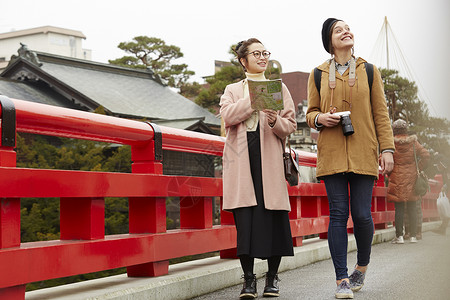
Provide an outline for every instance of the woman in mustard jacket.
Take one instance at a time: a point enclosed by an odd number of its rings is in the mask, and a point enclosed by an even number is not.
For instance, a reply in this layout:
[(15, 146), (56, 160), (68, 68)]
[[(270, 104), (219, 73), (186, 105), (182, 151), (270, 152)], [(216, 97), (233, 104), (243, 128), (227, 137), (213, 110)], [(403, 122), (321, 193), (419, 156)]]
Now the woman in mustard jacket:
[(220, 113), (225, 124), (226, 138), (223, 156), (223, 209), (233, 211), (237, 234), (237, 252), (244, 274), (244, 285), (239, 298), (257, 298), (256, 277), (253, 273), (254, 258), (268, 259), (268, 266), (264, 296), (279, 296), (277, 272), (282, 256), (293, 256), (293, 247), (288, 214), (290, 207), (282, 160), (284, 148), (282, 141), (296, 129), (294, 104), (287, 87), (283, 84), (282, 90), (284, 109), (280, 111), (269, 110), (257, 111), (251, 108), (247, 79), (266, 80), (264, 76), (270, 54), (258, 39), (248, 39), (237, 44), (235, 51), (238, 60), (244, 69), (247, 78), (227, 86), (220, 101)]
[[(310, 127), (320, 131), (318, 141), (317, 177), (324, 181), (329, 202), (330, 219), (328, 233), (329, 246), (335, 270), (337, 287), (335, 294), (336, 298), (353, 298), (353, 291), (357, 291), (362, 287), (370, 257), (374, 226), (371, 214), (372, 189), (379, 172), (379, 162), (383, 174), (389, 174), (393, 167), (394, 142), (381, 77), (377, 68), (373, 66), (373, 81), (370, 89), (364, 59), (353, 56), (354, 36), (349, 27), (344, 21), (329, 17), (324, 23), (322, 30), (322, 39), (325, 50), (333, 57), (320, 65), (320, 87), (316, 87), (313, 70), (310, 75), (308, 85), (308, 99), (307, 122)], [(348, 277), (347, 260), (347, 222), (349, 215), (349, 199), (358, 252), (355, 270)]]

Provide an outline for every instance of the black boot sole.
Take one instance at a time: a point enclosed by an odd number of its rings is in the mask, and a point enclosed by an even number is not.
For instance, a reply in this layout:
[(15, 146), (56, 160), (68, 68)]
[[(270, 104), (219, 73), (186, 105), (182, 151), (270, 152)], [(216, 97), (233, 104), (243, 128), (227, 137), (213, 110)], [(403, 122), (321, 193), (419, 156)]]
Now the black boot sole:
[(240, 297), (240, 299), (256, 299), (258, 296), (256, 292), (256, 294), (248, 293), (244, 293), (246, 294), (241, 294)]
[(280, 294), (279, 293), (267, 292), (263, 294), (263, 297), (279, 297)]

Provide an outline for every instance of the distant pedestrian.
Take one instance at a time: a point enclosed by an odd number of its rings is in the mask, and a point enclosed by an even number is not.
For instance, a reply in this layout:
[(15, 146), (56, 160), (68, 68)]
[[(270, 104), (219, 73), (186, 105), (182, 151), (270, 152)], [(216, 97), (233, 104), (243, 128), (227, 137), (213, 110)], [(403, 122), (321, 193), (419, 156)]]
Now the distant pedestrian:
[(395, 146), (394, 159), (395, 163), (393, 171), (389, 176), (389, 183), (387, 193), (387, 201), (391, 202), (395, 202), (395, 220), (396, 236), (392, 241), (393, 244), (404, 244), (403, 232), (405, 209), (409, 220), (409, 228), (410, 242), (417, 243), (417, 201), (421, 201), (421, 196), (414, 194), (414, 185), (417, 178), (416, 155), (419, 169), (423, 170), (429, 161), (430, 155), (428, 151), (417, 141), (417, 135), (408, 135), (408, 125), (406, 121), (399, 119), (393, 123), (393, 129)]
[[(436, 153), (434, 157), (436, 162), (435, 166), (438, 174), (441, 174), (443, 183), (439, 197), (447, 197), (448, 200), (449, 193), (450, 179), (449, 173), (450, 171), (448, 167), (448, 160), (442, 154)], [(440, 210), (438, 205), (438, 208), (442, 222), (439, 228), (432, 231), (442, 235), (446, 235), (446, 230), (448, 226), (450, 219), (450, 215), (448, 215), (449, 211), (448, 209), (442, 209), (447, 205), (443, 205)]]
[[(316, 176), (324, 181), (329, 203), (330, 221), (328, 231), (328, 242), (335, 270), (337, 288), (335, 292), (335, 298), (353, 298), (353, 291), (359, 291), (363, 285), (370, 257), (374, 228), (371, 212), (372, 191), (379, 174), (379, 163), (380, 161), (382, 174), (388, 174), (393, 169), (393, 158), (394, 144), (381, 76), (377, 68), (373, 66), (373, 80), (369, 82), (364, 59), (353, 56), (354, 36), (349, 27), (344, 21), (329, 17), (322, 25), (322, 38), (324, 49), (333, 56), (317, 68), (320, 72), (320, 78), (315, 78), (315, 70), (311, 72), (308, 84), (308, 99), (307, 122), (310, 127), (319, 130)], [(348, 243), (347, 224), (349, 216), (349, 200), (358, 254), (355, 269), (349, 277), (347, 266), (347, 247)], [(316, 79), (320, 79), (320, 86), (316, 86)]]
[(259, 111), (252, 110), (247, 79), (264, 81), (270, 53), (259, 40), (252, 38), (238, 43), (234, 50), (240, 63), (244, 69), (246, 75), (245, 79), (227, 86), (220, 101), (220, 113), (225, 124), (226, 138), (223, 159), (223, 209), (233, 212), (237, 233), (237, 252), (244, 274), (244, 285), (240, 295), (241, 300), (257, 298), (256, 276), (253, 271), (255, 258), (267, 259), (268, 269), (263, 296), (277, 297), (279, 292), (277, 275), (282, 256), (293, 256), (293, 246), (288, 213), (290, 209), (290, 205), (285, 178), (282, 158), (284, 149), (282, 143), (289, 134), (296, 130), (294, 103), (287, 88), (283, 83), (282, 90), (284, 109), (280, 111), (268, 110)]

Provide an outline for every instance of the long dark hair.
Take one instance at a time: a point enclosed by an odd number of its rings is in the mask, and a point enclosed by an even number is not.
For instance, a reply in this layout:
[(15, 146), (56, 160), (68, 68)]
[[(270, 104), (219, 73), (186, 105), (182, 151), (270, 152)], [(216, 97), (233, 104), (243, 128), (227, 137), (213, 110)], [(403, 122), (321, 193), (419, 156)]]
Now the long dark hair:
[(246, 62), (247, 61), (248, 49), (251, 44), (258, 43), (262, 44), (258, 39), (254, 38), (249, 38), (249, 39), (242, 41), (239, 42), (233, 50), (237, 56), (237, 59), (243, 68), (245, 72), (247, 71), (244, 65), (242, 64), (241, 59), (242, 57)]

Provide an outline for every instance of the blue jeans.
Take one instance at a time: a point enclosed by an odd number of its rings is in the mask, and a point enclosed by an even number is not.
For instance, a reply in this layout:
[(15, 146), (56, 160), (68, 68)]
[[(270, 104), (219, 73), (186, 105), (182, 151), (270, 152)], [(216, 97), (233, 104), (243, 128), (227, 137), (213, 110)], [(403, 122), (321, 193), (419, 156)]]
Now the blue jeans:
[(328, 231), (328, 242), (330, 251), (336, 274), (336, 280), (348, 278), (347, 259), (348, 236), (347, 231), (347, 225), (349, 214), (349, 186), (350, 188), (350, 203), (352, 219), (354, 224), (354, 234), (357, 246), (357, 264), (360, 266), (367, 266), (370, 260), (371, 246), (373, 238), (374, 228), (371, 212), (371, 201), (375, 178), (373, 176), (361, 175), (353, 173), (341, 173), (323, 177), (326, 188), (329, 204), (330, 219)]

